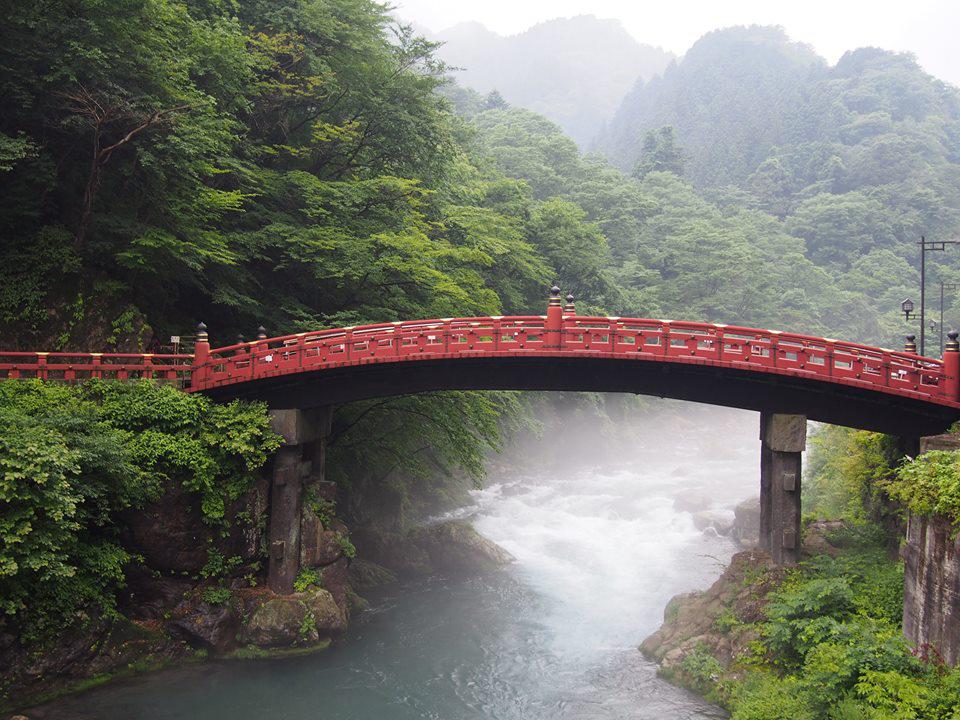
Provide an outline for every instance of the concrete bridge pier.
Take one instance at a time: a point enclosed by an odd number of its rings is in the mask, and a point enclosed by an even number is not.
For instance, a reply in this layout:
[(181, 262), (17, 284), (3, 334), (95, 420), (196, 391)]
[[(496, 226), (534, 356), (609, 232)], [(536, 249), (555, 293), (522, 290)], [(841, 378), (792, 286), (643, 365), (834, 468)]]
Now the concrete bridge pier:
[(300, 570), (304, 538), (313, 538), (322, 531), (320, 520), (304, 500), (313, 486), (323, 481), (325, 468), (326, 444), (330, 429), (332, 406), (306, 410), (296, 409), (270, 410), (272, 429), (283, 437), (284, 443), (275, 456), (273, 464), (270, 501), (268, 587), (279, 594), (292, 594), (295, 580)]
[(760, 545), (769, 552), (777, 564), (795, 563), (799, 560), (801, 539), (801, 453), (805, 449), (806, 433), (806, 417), (802, 415), (762, 412), (761, 417), (761, 492)]

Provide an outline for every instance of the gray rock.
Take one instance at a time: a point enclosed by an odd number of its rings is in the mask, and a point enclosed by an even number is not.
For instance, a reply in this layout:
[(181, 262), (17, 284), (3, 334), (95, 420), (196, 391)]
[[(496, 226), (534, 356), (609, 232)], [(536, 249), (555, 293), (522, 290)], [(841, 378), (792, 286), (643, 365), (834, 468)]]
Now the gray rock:
[(735, 540), (743, 547), (749, 547), (757, 545), (759, 541), (760, 523), (760, 501), (757, 497), (747, 499), (736, 505), (733, 509), (735, 518), (729, 533), (730, 537)]
[(220, 653), (228, 651), (235, 647), (237, 631), (240, 625), (240, 616), (231, 605), (213, 605), (201, 601), (181, 616), (164, 624), (166, 628), (174, 637), (182, 640), (192, 647)]
[(442, 574), (455, 574), (485, 572), (511, 562), (515, 559), (507, 551), (481, 535), (468, 523), (460, 522), (448, 522), (420, 529), (415, 535), (415, 543), (428, 553), (433, 569)]
[(345, 617), (329, 591), (316, 587), (304, 593), (272, 597), (254, 610), (241, 634), (241, 641), (245, 644), (252, 644), (264, 648), (302, 646), (308, 646), (343, 631), (346, 625)]
[(712, 503), (711, 499), (702, 492), (694, 491), (686, 491), (674, 498), (674, 508), (679, 511), (694, 513), (707, 509)]
[(692, 517), (694, 525), (698, 530), (705, 531), (712, 528), (717, 535), (727, 535), (733, 527), (735, 516), (731, 511), (717, 510), (705, 510), (694, 513)]

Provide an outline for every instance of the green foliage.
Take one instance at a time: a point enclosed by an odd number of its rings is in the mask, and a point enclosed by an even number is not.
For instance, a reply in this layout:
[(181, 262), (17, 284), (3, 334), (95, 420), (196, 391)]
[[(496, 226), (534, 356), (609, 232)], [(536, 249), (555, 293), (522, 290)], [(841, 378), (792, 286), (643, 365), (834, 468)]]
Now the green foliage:
[[(829, 273), (829, 289), (820, 293), (820, 302), (832, 309), (825, 323), (831, 337), (849, 337), (898, 348), (906, 331), (896, 304), (916, 287), (917, 268), (916, 241), (920, 236), (950, 238), (960, 229), (960, 194), (955, 179), (960, 163), (955, 141), (960, 135), (960, 92), (925, 73), (912, 56), (868, 47), (849, 52), (832, 68), (810, 48), (791, 41), (780, 27), (733, 27), (707, 34), (659, 78), (636, 85), (596, 145), (624, 171), (635, 170), (640, 177), (658, 169), (652, 160), (663, 147), (671, 157), (678, 146), (687, 152), (685, 175), (709, 198), (734, 213), (753, 208), (777, 219), (775, 227), (802, 241), (799, 252), (816, 267)], [(930, 277), (949, 277), (960, 269), (960, 255), (945, 253), (934, 259)], [(960, 320), (955, 293), (945, 298), (948, 325)], [(815, 275), (806, 267), (797, 273), (812, 279)], [(675, 131), (675, 138), (666, 138), (667, 126)]]
[(722, 675), (723, 669), (722, 665), (713, 657), (705, 646), (699, 645), (682, 659), (680, 666), (682, 671), (690, 681), (693, 689), (702, 694), (708, 693), (717, 683)]
[(861, 524), (883, 511), (881, 499), (887, 481), (892, 475), (898, 453), (893, 437), (836, 426), (823, 425), (816, 428), (811, 436), (804, 481), (804, 510), (819, 516), (834, 519), (841, 517)]
[(242, 558), (238, 556), (225, 556), (211, 544), (207, 548), (207, 561), (200, 570), (200, 576), (205, 579), (218, 578), (223, 578), (242, 564)]
[(672, 126), (665, 126), (656, 131), (651, 130), (646, 133), (639, 158), (632, 174), (641, 180), (652, 172), (669, 172), (682, 177), (687, 155), (679, 148), (675, 131)]
[(225, 605), (231, 601), (233, 594), (230, 588), (219, 586), (206, 586), (202, 592), (202, 599), (207, 603), (213, 605)]
[(734, 697), (733, 704), (732, 720), (777, 720), (789, 718), (793, 720), (815, 720), (816, 716), (810, 711), (800, 691), (798, 680), (791, 677), (781, 678), (763, 673), (752, 673), (739, 687)]
[[(123, 567), (132, 559), (120, 544), (118, 514), (156, 497), (167, 483), (179, 483), (198, 492), (213, 521), (222, 519), (223, 502), (244, 489), (276, 445), (262, 406), (240, 403), (218, 407), (206, 399), (147, 382), (127, 384), (96, 381), (76, 386), (45, 385), (35, 380), (0, 383), (0, 593), (1, 625), (13, 624), (25, 642), (37, 640), (88, 617), (87, 613), (113, 613), (115, 592), (123, 584)], [(220, 575), (231, 561), (211, 556), (208, 576)]]
[(322, 569), (313, 567), (302, 567), (299, 572), (294, 582), (294, 591), (298, 593), (302, 593), (306, 591), (311, 587), (322, 587)]
[(351, 559), (356, 557), (356, 548), (346, 535), (339, 535), (337, 539), (339, 545), (345, 557)]
[(939, 514), (947, 518), (956, 525), (960, 526), (960, 454), (952, 451), (932, 451), (905, 462), (897, 469), (895, 476), (883, 485), (890, 495), (903, 503), (910, 511), (919, 515)]

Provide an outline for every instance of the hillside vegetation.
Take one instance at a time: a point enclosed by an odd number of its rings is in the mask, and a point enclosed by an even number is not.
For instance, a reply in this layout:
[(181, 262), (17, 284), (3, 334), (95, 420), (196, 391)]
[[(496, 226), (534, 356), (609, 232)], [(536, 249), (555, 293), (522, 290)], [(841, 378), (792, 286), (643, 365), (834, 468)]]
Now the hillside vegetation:
[[(653, 162), (673, 158), (672, 169), (722, 206), (756, 210), (777, 218), (785, 232), (802, 241), (803, 255), (832, 276), (842, 288), (864, 291), (874, 311), (886, 314), (907, 294), (916, 296), (917, 241), (924, 235), (929, 239), (951, 239), (960, 228), (960, 91), (926, 74), (911, 56), (866, 47), (848, 52), (832, 67), (806, 46), (789, 40), (780, 28), (740, 27), (708, 33), (660, 77), (638, 82), (624, 100), (607, 133), (597, 138), (597, 146), (623, 170), (642, 177)], [(930, 279), (956, 282), (960, 257), (951, 250), (931, 255)], [(955, 297), (949, 295), (948, 318), (956, 324)]]

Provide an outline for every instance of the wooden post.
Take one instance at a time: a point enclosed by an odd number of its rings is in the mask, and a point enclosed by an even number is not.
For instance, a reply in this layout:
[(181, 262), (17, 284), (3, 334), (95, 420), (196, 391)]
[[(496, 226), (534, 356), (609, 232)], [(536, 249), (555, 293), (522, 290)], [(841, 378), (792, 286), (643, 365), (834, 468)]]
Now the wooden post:
[(545, 332), (545, 343), (544, 345), (546, 349), (560, 349), (562, 344), (563, 310), (560, 295), (561, 291), (559, 287), (555, 285), (551, 289), (548, 302)]
[(947, 399), (956, 401), (960, 401), (960, 341), (958, 341), (958, 333), (955, 329), (947, 333), (948, 341), (945, 345), (943, 355), (943, 366), (945, 378), (945, 385), (944, 389)]

